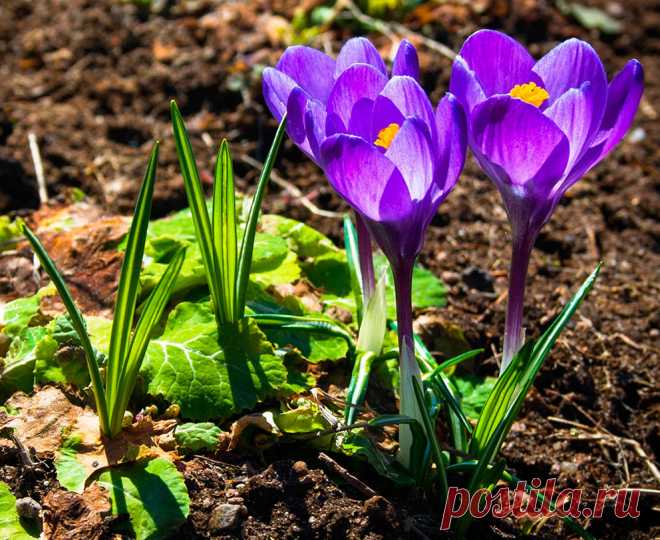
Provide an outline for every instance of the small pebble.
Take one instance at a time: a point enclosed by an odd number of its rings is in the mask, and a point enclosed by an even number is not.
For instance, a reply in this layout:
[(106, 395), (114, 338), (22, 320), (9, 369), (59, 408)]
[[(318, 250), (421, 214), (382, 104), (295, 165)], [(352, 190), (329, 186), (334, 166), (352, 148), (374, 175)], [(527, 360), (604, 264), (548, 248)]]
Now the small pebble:
[(296, 461), (293, 465), (293, 471), (299, 476), (303, 476), (307, 474), (309, 472), (307, 464), (303, 461)]
[(443, 271), (441, 274), (441, 278), (445, 283), (449, 285), (453, 285), (459, 282), (461, 278), (460, 274), (456, 272), (448, 271)]
[(561, 463), (560, 468), (561, 472), (568, 475), (575, 475), (578, 471), (578, 465), (574, 463), (565, 461)]
[(29, 497), (26, 497), (17, 499), (15, 504), (18, 515), (24, 518), (29, 519), (37, 519), (41, 511), (41, 505), (33, 499)]
[(209, 528), (213, 531), (221, 531), (235, 528), (241, 523), (241, 516), (244, 512), (243, 507), (238, 504), (227, 504), (223, 503), (218, 505), (213, 510), (209, 522)]
[(227, 503), (237, 505), (241, 505), (245, 502), (244, 501), (243, 497), (237, 496), (235, 497), (231, 497), (227, 499)]

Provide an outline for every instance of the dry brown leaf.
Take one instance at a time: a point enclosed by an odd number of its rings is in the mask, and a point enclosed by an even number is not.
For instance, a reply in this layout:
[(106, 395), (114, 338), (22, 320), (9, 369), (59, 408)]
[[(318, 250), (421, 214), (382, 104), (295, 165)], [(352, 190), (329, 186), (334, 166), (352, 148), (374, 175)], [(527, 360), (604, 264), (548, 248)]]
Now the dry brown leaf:
[(95, 540), (103, 538), (108, 534), (111, 520), (105, 517), (110, 515), (111, 505), (106, 490), (97, 483), (93, 483), (81, 494), (61, 489), (53, 490), (46, 495), (43, 502), (43, 531), (44, 537), (53, 540)]
[(135, 461), (147, 457), (164, 457), (175, 460), (178, 456), (161, 448), (159, 443), (162, 437), (165, 441), (177, 425), (177, 420), (173, 419), (155, 421), (147, 416), (125, 429), (116, 437), (111, 440), (101, 440), (98, 417), (91, 409), (78, 406), (70, 402), (68, 398), (59, 388), (48, 386), (29, 396), (21, 392), (16, 393), (7, 401), (8, 405), (20, 411), (18, 416), (0, 418), (0, 427), (10, 427), (14, 429), (14, 434), (26, 448), (33, 448), (39, 457), (51, 457), (56, 456), (64, 439), (75, 434), (80, 440), (76, 450), (76, 459), (84, 466), (88, 477), (99, 469), (116, 464)]

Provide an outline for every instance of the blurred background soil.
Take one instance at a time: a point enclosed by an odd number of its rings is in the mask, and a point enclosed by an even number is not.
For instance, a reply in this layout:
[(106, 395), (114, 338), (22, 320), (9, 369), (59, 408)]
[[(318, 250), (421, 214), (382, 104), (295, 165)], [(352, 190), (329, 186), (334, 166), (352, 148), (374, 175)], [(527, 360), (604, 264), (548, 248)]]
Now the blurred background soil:
[[(153, 138), (163, 141), (153, 214), (159, 217), (186, 205), (169, 124), (169, 99), (176, 99), (188, 123), (203, 178), (210, 185), (214, 154), (221, 137), (230, 140), (240, 190), (250, 193), (258, 173), (253, 160), (262, 161), (276, 127), (261, 98), (261, 70), (275, 63), (290, 40), (308, 39), (312, 45), (336, 54), (345, 38), (368, 33), (385, 57), (390, 57), (398, 39), (405, 36), (419, 48), (424, 85), (435, 103), (447, 89), (452, 60), (438, 51), (437, 42), (457, 51), (468, 34), (482, 27), (502, 29), (528, 45), (537, 58), (565, 38), (576, 36), (591, 42), (602, 57), (610, 77), (631, 58), (639, 58), (646, 71), (646, 91), (633, 128), (614, 153), (570, 190), (538, 241), (531, 265), (526, 314), (529, 336), (538, 335), (600, 259), (605, 263), (598, 283), (542, 370), (504, 449), (510, 465), (521, 477), (558, 477), (561, 485), (582, 487), (589, 498), (601, 487), (659, 487), (652, 464), (660, 447), (660, 392), (656, 381), (660, 346), (659, 278), (660, 92), (660, 1), (584, 0), (577, 2), (542, 0), (425, 1), (379, 32), (344, 10), (317, 32), (301, 29), (300, 22), (322, 4), (314, 0), (156, 2), (153, 10), (112, 0), (3, 0), (0, 11), (0, 213), (26, 214), (40, 206), (27, 133), (35, 132), (42, 153), (49, 196), (56, 201), (73, 188), (80, 188), (108, 213), (130, 213)], [(438, 514), (429, 501), (420, 507), (415, 494), (389, 494), (397, 509), (332, 482), (317, 468), (304, 489), (292, 477), (292, 462), (268, 456), (248, 472), (217, 472), (208, 464), (188, 478), (193, 498), (193, 514), (183, 533), (186, 537), (224, 537), (210, 528), (206, 503), (225, 496), (219, 478), (250, 477), (242, 495), (249, 511), (239, 528), (246, 538), (380, 538), (437, 536), (432, 519)], [(447, 308), (417, 313), (417, 329), (433, 351), (441, 350), (449, 327), (460, 326), (470, 346), (487, 349), (473, 370), (482, 375), (495, 375), (504, 317), (509, 238), (508, 223), (496, 191), (469, 157), (464, 175), (430, 227), (421, 261), (444, 279), (451, 289)], [(295, 190), (321, 210), (342, 213), (347, 207), (332, 193), (318, 168), (287, 140), (276, 168), (278, 184), (271, 183), (265, 209), (308, 222), (341, 243), (341, 220), (309, 210)], [(624, 522), (607, 516), (591, 525), (602, 538), (654, 538), (658, 532), (657, 497), (642, 495), (642, 517)], [(0, 292), (8, 297), (17, 292), (11, 271), (0, 264)], [(586, 5), (607, 16), (598, 29), (579, 13)], [(501, 525), (484, 530), (485, 537), (515, 534)], [(543, 534), (565, 537), (558, 525), (550, 524)]]

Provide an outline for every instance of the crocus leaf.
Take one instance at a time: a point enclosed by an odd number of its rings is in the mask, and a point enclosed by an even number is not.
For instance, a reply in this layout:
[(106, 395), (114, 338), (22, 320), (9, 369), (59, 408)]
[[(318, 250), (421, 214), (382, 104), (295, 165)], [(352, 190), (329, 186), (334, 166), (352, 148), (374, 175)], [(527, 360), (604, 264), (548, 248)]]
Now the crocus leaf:
[(109, 468), (99, 474), (97, 482), (108, 491), (112, 506), (112, 513), (116, 515), (129, 514), (130, 524), (136, 540), (155, 540), (167, 538), (185, 521), (189, 513), (190, 501), (183, 476), (170, 461), (163, 458), (156, 458), (151, 460), (138, 462), (129, 465)]
[(220, 435), (224, 432), (212, 422), (201, 422), (199, 423), (186, 423), (178, 425), (175, 430), (174, 435), (176, 441), (179, 448), (185, 452), (197, 452), (206, 450), (211, 451), (215, 449), (218, 445)]
[(10, 538), (13, 540), (31, 540), (40, 537), (40, 531), (36, 521), (32, 521), (22, 518), (17, 514), (16, 507), (16, 499), (6, 483), (0, 481), (0, 532), (2, 532), (3, 538)]
[(257, 402), (305, 390), (309, 382), (306, 378), (294, 377), (289, 371), (283, 360), (274, 354), (274, 350), (254, 321), (248, 319), (235, 335), (229, 331), (219, 336), (213, 316), (207, 303), (182, 302), (170, 313), (164, 332), (150, 343), (141, 369), (148, 395), (161, 397), (170, 402), (180, 405), (182, 417), (194, 420), (207, 420), (211, 418), (224, 418), (255, 406)]

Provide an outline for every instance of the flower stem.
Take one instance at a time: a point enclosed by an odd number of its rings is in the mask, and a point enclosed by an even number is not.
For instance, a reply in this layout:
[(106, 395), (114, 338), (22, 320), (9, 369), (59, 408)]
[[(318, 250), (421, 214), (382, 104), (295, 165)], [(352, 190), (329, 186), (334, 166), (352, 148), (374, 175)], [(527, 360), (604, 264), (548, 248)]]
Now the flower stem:
[(375, 290), (375, 276), (373, 263), (372, 242), (371, 236), (362, 217), (356, 211), (355, 215), (356, 219), (356, 226), (358, 241), (358, 252), (360, 265), (360, 269), (362, 281), (363, 305), (366, 307)]
[[(412, 384), (412, 377), (416, 377), (421, 382), (420, 370), (415, 358), (412, 321), (413, 316), (411, 292), (412, 286), (412, 276), (414, 260), (409, 261), (402, 261), (393, 269), (395, 285), (398, 336), (399, 342), (400, 382), (400, 414), (412, 417), (421, 421), (421, 416)], [(399, 430), (399, 450), (398, 459), (406, 467), (411, 467), (410, 456), (413, 440), (411, 426), (401, 424)]]
[(536, 235), (513, 233), (512, 253), (509, 277), (509, 287), (503, 349), (503, 357), (499, 373), (503, 373), (515, 355), (520, 349), (524, 343), (523, 318), (525, 287), (531, 253)]

